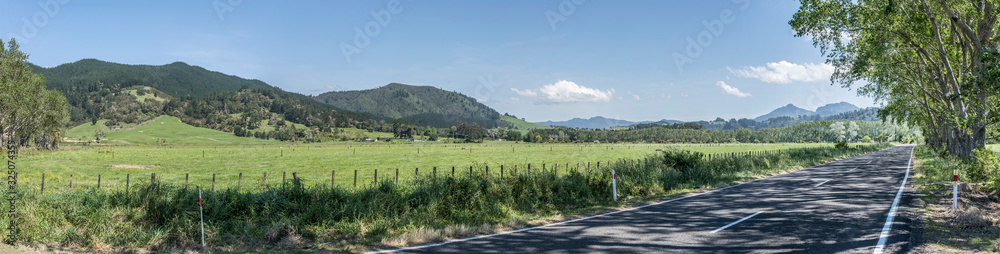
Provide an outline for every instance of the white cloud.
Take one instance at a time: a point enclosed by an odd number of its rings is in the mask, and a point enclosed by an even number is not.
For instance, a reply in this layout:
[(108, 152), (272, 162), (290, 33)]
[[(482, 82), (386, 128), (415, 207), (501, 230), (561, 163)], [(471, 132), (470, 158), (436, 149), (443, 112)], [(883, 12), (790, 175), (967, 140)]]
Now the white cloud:
[(807, 63), (803, 65), (796, 64), (785, 61), (781, 61), (776, 63), (767, 63), (766, 66), (750, 66), (736, 70), (726, 67), (729, 71), (740, 77), (753, 78), (770, 83), (787, 84), (795, 81), (810, 82), (825, 80), (829, 79), (834, 71), (834, 66), (823, 63), (819, 64)]
[(610, 101), (613, 97), (614, 89), (602, 91), (598, 89), (589, 88), (578, 85), (570, 81), (562, 80), (553, 84), (545, 85), (538, 89), (527, 89), (521, 90), (514, 88), (510, 90), (521, 96), (528, 97), (533, 97), (538, 103), (557, 103), (580, 102), (605, 102)]
[(489, 100), (487, 98), (481, 97), (476, 97), (477, 102), (482, 103), (488, 102)]
[(742, 92), (738, 89), (734, 87), (728, 85), (724, 82), (719, 80), (716, 84), (716, 85), (722, 88), (725, 93), (733, 95), (739, 97), (747, 97), (751, 96), (751, 94)]
[(638, 101), (639, 101), (641, 100), (640, 96), (636, 95), (638, 94), (633, 94), (634, 99)]
[(516, 97), (511, 97), (510, 99), (513, 101), (520, 101), (520, 99)]

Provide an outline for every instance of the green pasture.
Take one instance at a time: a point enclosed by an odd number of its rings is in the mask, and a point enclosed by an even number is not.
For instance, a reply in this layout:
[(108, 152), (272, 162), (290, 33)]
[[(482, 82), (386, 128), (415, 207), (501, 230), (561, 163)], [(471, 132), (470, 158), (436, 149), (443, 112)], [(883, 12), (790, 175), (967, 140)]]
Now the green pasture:
[(501, 120), (505, 121), (510, 123), (523, 133), (525, 133), (532, 129), (547, 129), (552, 127), (539, 124), (524, 121), (520, 119), (515, 118), (503, 115), (501, 115)]
[[(149, 181), (153, 172), (163, 182), (182, 186), (188, 173), (190, 184), (210, 188), (215, 173), (215, 188), (233, 187), (239, 184), (243, 190), (261, 190), (265, 172), (268, 186), (279, 186), (283, 172), (289, 181), (293, 172), (307, 184), (329, 184), (333, 173), (337, 184), (344, 186), (354, 186), (354, 171), (357, 170), (359, 187), (374, 180), (376, 168), (381, 179), (394, 179), (398, 168), (401, 180), (412, 178), (417, 173), (424, 175), (433, 173), (436, 166), (436, 174), (450, 174), (453, 166), (457, 174), (468, 174), (471, 165), (475, 174), (484, 174), (488, 165), (491, 174), (497, 175), (502, 164), (507, 175), (515, 168), (523, 174), (530, 163), (532, 170), (557, 169), (564, 174), (568, 164), (571, 169), (597, 167), (598, 162), (605, 166), (609, 161), (639, 159), (660, 149), (684, 149), (713, 154), (755, 151), (769, 151), (805, 147), (828, 147), (832, 144), (743, 144), (721, 145), (605, 144), (530, 144), (510, 142), (489, 142), (481, 144), (454, 144), (435, 142), (418, 142), (401, 144), (381, 143), (345, 142), (318, 144), (175, 145), (163, 146), (98, 146), (70, 147), (57, 151), (25, 151), (19, 160), (20, 183), (33, 188), (41, 188), (41, 174), (45, 173), (46, 192), (68, 190), (71, 174), (74, 187), (96, 187), (99, 174), (102, 188), (124, 188), (127, 174), (131, 183)], [(146, 134), (169, 131), (154, 128), (155, 123), (135, 129), (147, 130)], [(213, 136), (206, 134), (191, 134), (194, 141)]]

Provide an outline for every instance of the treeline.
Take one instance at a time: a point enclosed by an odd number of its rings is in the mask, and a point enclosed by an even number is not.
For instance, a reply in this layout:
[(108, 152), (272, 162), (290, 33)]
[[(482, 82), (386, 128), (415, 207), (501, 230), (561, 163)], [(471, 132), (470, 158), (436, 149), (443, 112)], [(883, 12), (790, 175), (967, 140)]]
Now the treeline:
[(694, 122), (702, 125), (709, 130), (737, 130), (742, 128), (754, 130), (781, 128), (808, 122), (821, 121), (880, 121), (878, 114), (878, 108), (867, 108), (830, 116), (823, 117), (819, 115), (804, 115), (796, 117), (791, 117), (785, 116), (772, 118), (765, 121), (758, 121), (748, 118), (724, 120), (726, 119), (718, 118), (712, 121), (700, 121)]
[[(813, 121), (782, 128), (755, 130), (743, 128), (735, 130), (710, 130), (694, 128), (677, 128), (678, 125), (664, 126), (654, 126), (642, 128), (632, 128), (625, 130), (604, 130), (578, 129), (563, 127), (556, 127), (549, 129), (534, 129), (523, 135), (508, 132), (505, 139), (539, 143), (552, 142), (612, 142), (669, 143), (765, 143), (818, 142), (836, 142), (842, 133), (831, 130), (831, 125), (837, 121)], [(909, 126), (883, 122), (876, 122), (854, 121), (858, 128), (852, 135), (847, 135), (846, 139), (855, 142), (861, 141), (874, 142), (901, 142), (908, 143), (917, 141), (922, 138), (919, 129)]]

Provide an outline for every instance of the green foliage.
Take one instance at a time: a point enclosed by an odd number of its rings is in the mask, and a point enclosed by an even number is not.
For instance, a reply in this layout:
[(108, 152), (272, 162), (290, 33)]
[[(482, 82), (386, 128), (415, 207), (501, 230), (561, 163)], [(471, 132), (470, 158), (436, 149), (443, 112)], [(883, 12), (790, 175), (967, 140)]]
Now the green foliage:
[[(803, 141), (818, 142), (834, 142), (841, 138), (830, 130), (830, 126), (837, 123), (830, 121), (804, 122), (797, 125), (775, 129), (764, 129), (756, 131), (748, 129), (726, 130), (717, 130), (713, 131), (682, 128), (678, 129), (665, 126), (635, 129), (607, 130), (575, 129), (564, 127), (554, 127), (550, 129), (534, 129), (524, 135), (524, 142), (643, 142), (666, 143), (777, 143), (786, 143)], [(919, 131), (904, 124), (900, 125), (883, 122), (847, 122), (851, 129), (844, 128), (844, 140), (850, 135), (857, 135), (880, 136), (880, 142), (900, 142), (910, 139), (917, 139), (921, 135)]]
[(847, 149), (848, 147), (848, 145), (846, 141), (837, 141), (839, 142), (835, 142), (835, 146), (834, 147), (838, 149)]
[(0, 146), (6, 147), (11, 146), (23, 147), (33, 143), (39, 148), (52, 149), (57, 148), (62, 132), (60, 128), (67, 120), (66, 98), (59, 91), (51, 90), (46, 90), (46, 80), (43, 76), (32, 73), (27, 61), (28, 55), (20, 51), (19, 46), (13, 38), (5, 49), (2, 39), (0, 42)]
[(398, 118), (424, 126), (430, 126), (442, 128), (451, 126), (453, 122), (463, 122), (476, 123), (486, 128), (494, 128), (508, 125), (502, 121), (498, 112), (478, 102), (473, 98), (455, 92), (451, 92), (428, 86), (415, 86), (394, 83), (375, 89), (355, 91), (330, 92), (315, 96), (315, 100), (355, 112), (367, 113), (387, 118), (394, 119)]
[(985, 190), (993, 192), (999, 187), (996, 183), (1000, 182), (1000, 161), (994, 151), (984, 148), (975, 149), (975, 153), (972, 160), (964, 164), (964, 169), (968, 177), (968, 181), (973, 182), (986, 182), (988, 186)]

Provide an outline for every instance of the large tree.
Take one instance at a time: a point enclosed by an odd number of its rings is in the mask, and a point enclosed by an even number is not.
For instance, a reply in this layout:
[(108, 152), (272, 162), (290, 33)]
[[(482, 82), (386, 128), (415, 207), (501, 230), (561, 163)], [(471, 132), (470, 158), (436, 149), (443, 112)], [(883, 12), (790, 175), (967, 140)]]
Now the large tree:
[(947, 149), (951, 154), (967, 159), (988, 140), (997, 138), (995, 131), (998, 120), (998, 74), (997, 67), (998, 19), (998, 0), (810, 0), (801, 0), (801, 7), (789, 23), (799, 36), (809, 36), (828, 58), (827, 62), (836, 68), (830, 81), (849, 87), (857, 83), (859, 94), (870, 96), (887, 105), (880, 112), (880, 116), (921, 126), (928, 143), (936, 148)]
[(0, 130), (0, 145), (27, 146), (34, 140), (35, 145), (41, 148), (51, 149), (56, 147), (62, 134), (61, 126), (68, 121), (68, 114), (65, 97), (59, 92), (54, 90), (46, 90), (46, 81), (41, 75), (32, 73), (27, 60), (28, 55), (20, 51), (19, 46), (12, 38), (6, 48), (0, 39)]

